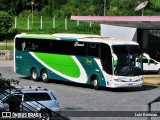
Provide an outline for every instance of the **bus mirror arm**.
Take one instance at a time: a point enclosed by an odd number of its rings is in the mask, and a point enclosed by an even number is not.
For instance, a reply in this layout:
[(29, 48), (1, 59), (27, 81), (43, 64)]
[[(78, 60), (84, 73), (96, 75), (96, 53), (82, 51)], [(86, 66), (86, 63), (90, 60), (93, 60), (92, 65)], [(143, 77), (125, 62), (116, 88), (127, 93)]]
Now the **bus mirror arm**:
[(147, 53), (143, 53), (143, 56), (147, 58), (148, 62), (148, 65), (150, 65), (150, 59), (151, 59), (149, 55)]

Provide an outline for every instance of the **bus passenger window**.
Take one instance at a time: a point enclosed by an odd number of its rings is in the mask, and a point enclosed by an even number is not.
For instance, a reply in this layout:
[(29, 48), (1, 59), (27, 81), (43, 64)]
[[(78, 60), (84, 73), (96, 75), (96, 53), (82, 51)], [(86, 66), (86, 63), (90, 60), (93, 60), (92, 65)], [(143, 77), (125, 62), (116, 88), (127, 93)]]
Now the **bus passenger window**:
[(25, 51), (26, 45), (26, 43), (24, 41), (22, 44), (22, 51)]
[(98, 57), (99, 57), (99, 44), (93, 43), (88, 43), (87, 56)]

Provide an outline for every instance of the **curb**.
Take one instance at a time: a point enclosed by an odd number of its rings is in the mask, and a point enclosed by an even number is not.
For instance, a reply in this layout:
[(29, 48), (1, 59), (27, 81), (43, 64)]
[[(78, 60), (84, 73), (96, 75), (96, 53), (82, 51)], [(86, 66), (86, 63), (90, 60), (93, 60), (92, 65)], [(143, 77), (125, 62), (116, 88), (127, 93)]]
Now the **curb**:
[(160, 78), (160, 75), (143, 75), (143, 78)]
[(142, 80), (144, 81), (144, 84), (155, 85), (160, 85), (160, 82), (151, 81), (150, 79), (150, 81), (146, 80)]
[(155, 85), (160, 85), (160, 75), (143, 75), (143, 78), (144, 84)]

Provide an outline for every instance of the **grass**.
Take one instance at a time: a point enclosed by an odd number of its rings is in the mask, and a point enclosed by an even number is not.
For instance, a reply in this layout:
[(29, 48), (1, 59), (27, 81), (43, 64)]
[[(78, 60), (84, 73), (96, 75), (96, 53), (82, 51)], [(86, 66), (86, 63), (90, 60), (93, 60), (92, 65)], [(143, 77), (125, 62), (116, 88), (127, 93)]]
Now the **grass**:
[(61, 18), (56, 18), (55, 21), (55, 29), (53, 29), (53, 18), (49, 17), (42, 17), (43, 24), (42, 25), (42, 31), (40, 28), (40, 18), (39, 16), (35, 16), (33, 20), (33, 26), (32, 24), (32, 20), (30, 16), (29, 21), (29, 31), (28, 28), (28, 17), (18, 17), (17, 20), (17, 27), (16, 29), (21, 33), (26, 32), (24, 33), (37, 34), (45, 34), (62, 33), (80, 33), (95, 34), (99, 34), (99, 30), (100, 30), (99, 24), (95, 23), (92, 24), (92, 27), (90, 27), (90, 23), (86, 22), (80, 22), (78, 27), (77, 25), (77, 22), (69, 19), (67, 19), (67, 30), (65, 30), (65, 19)]
[(0, 50), (9, 50), (13, 50), (13, 45), (7, 45), (7, 49), (6, 49), (6, 45), (0, 45)]

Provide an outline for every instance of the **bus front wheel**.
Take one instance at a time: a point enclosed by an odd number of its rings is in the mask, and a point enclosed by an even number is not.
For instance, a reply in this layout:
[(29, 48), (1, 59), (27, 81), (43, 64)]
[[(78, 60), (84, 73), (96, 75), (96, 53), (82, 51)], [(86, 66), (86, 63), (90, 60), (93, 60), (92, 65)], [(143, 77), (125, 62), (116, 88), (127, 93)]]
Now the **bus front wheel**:
[(93, 86), (95, 90), (96, 90), (100, 89), (99, 82), (99, 80), (97, 76), (95, 76), (95, 78), (94, 76), (91, 82), (91, 83)]
[(31, 79), (35, 81), (38, 81), (38, 73), (36, 68), (33, 68), (31, 71)]
[(46, 70), (43, 70), (41, 74), (41, 78), (44, 83), (48, 83), (49, 81), (48, 74)]

